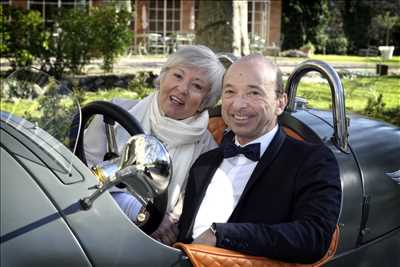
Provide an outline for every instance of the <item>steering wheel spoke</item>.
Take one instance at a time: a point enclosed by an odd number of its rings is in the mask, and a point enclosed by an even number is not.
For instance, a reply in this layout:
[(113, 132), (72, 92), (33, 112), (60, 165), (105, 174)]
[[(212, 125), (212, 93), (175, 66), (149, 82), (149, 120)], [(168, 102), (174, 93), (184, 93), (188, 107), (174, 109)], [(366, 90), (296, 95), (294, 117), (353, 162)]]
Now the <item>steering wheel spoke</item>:
[(104, 116), (104, 121), (106, 137), (107, 141), (107, 151), (103, 159), (105, 160), (109, 160), (113, 158), (119, 157), (118, 150), (116, 139), (115, 128), (114, 129), (115, 122), (110, 123), (109, 119), (105, 117)]
[[(144, 133), (144, 132), (139, 122), (126, 110), (121, 107), (110, 102), (104, 101), (95, 101), (90, 103), (83, 107), (81, 111), (82, 117), (82, 125), (81, 130), (78, 136), (77, 147), (75, 153), (80, 160), (87, 165), (86, 157), (85, 157), (83, 141), (84, 134), (84, 130), (86, 125), (94, 115), (103, 115), (105, 119), (106, 125), (109, 124), (113, 125), (116, 122), (122, 126), (131, 136)], [(107, 137), (107, 146), (109, 146), (109, 151), (118, 155), (117, 150), (116, 140), (115, 135), (114, 129), (110, 130), (111, 131), (106, 130), (106, 135), (110, 134), (110, 138)], [(71, 140), (70, 144), (74, 144), (76, 140)], [(109, 128), (113, 128), (112, 126)]]

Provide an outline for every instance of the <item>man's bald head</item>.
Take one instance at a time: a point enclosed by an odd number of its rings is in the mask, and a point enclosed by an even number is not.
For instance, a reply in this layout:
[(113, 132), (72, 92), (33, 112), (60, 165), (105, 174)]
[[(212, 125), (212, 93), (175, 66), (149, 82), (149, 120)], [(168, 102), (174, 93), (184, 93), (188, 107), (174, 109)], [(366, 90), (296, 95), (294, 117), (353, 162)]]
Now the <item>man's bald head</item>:
[[(244, 56), (240, 58), (236, 61), (228, 68), (227, 73), (228, 73), (231, 68), (236, 65), (241, 64), (248, 64), (257, 65), (257, 67), (261, 68), (266, 74), (269, 72), (273, 72), (277, 74), (273, 76), (275, 79), (275, 90), (277, 97), (281, 97), (280, 96), (285, 93), (283, 84), (282, 73), (278, 66), (275, 64), (270, 60), (259, 54), (252, 54), (250, 55)], [(270, 75), (265, 75), (268, 76)]]

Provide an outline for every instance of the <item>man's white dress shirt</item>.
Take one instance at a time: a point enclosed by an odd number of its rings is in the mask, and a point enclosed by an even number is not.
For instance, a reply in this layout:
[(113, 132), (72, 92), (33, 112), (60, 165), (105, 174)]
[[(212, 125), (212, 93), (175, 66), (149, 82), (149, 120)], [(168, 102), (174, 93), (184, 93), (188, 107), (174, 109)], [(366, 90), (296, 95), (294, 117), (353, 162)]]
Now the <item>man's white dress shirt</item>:
[[(219, 167), (216, 171), (208, 187), (205, 195), (203, 199), (196, 217), (193, 229), (193, 239), (196, 238), (210, 227), (212, 223), (223, 223), (227, 222), (237, 204), (242, 193), (248, 181), (258, 162), (251, 160), (240, 154), (234, 157), (224, 159)], [(244, 145), (241, 145), (242, 147), (254, 143), (260, 143), (260, 158), (266, 150), (278, 130), (277, 124), (272, 130), (260, 137)], [(235, 144), (240, 145), (237, 140), (235, 136)]]

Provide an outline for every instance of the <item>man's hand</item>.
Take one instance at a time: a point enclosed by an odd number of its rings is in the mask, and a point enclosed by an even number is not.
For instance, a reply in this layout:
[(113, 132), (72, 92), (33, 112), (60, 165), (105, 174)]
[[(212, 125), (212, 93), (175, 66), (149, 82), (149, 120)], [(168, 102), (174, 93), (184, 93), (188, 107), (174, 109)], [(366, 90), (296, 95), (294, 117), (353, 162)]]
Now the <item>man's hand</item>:
[(176, 242), (178, 234), (177, 220), (168, 214), (166, 214), (163, 219), (160, 225), (157, 229), (157, 230), (152, 233), (151, 236), (155, 239), (167, 245), (171, 245)]
[(195, 239), (192, 243), (204, 244), (212, 246), (216, 246), (216, 237), (211, 229), (209, 229), (205, 231)]

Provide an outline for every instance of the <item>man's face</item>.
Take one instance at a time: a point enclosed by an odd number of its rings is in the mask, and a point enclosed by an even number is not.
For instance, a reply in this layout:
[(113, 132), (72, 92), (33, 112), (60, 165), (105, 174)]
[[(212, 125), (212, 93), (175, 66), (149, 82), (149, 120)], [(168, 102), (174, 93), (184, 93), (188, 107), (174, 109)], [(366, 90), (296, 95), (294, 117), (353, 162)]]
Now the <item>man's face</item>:
[(233, 64), (226, 73), (223, 84), (222, 101), (222, 115), (225, 122), (232, 130), (235, 134), (240, 144), (245, 144), (261, 136), (274, 128), (277, 122), (277, 116), (282, 113), (286, 104), (286, 94), (277, 99), (275, 91), (276, 85), (276, 72), (259, 60), (252, 60)]

